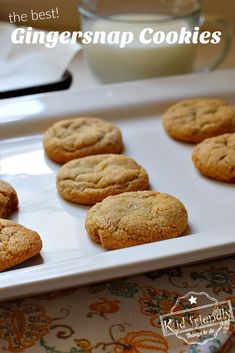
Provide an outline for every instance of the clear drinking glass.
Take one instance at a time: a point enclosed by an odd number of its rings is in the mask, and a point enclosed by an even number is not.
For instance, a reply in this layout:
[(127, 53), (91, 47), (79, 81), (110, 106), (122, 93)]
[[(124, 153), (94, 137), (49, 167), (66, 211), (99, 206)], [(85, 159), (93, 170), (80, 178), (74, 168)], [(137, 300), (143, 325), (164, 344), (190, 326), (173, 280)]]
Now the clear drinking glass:
[(171, 44), (164, 43), (158, 44), (153, 43), (145, 44), (141, 43), (139, 39), (140, 33), (147, 28), (151, 28), (154, 34), (146, 33), (145, 39), (152, 40), (153, 36), (156, 31), (160, 31), (166, 33), (173, 31), (179, 33), (183, 27), (188, 31), (194, 31), (196, 27), (200, 27), (205, 23), (213, 31), (218, 30), (223, 31), (223, 44), (219, 51), (219, 54), (208, 64), (204, 66), (201, 70), (210, 71), (219, 65), (226, 55), (232, 40), (232, 31), (230, 27), (224, 20), (218, 19), (207, 19), (203, 16), (201, 1), (197, 0), (80, 0), (79, 10), (80, 14), (82, 31), (102, 31), (106, 33), (114, 31), (131, 32), (134, 34), (134, 40), (128, 45), (122, 48), (117, 44), (109, 44), (106, 42), (102, 44), (85, 44), (84, 49), (87, 60), (94, 74), (104, 83), (117, 82), (188, 73), (195, 71), (195, 64), (198, 47), (196, 44), (181, 44), (177, 43)]

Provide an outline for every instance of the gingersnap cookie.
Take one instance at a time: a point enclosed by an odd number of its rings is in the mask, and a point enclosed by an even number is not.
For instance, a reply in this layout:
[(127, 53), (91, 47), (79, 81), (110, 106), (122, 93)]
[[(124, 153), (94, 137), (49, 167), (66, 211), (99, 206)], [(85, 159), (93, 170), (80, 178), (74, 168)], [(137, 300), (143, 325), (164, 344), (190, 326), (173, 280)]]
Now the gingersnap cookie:
[(230, 104), (223, 100), (219, 99), (206, 98), (204, 99), (190, 99), (179, 102), (168, 109), (163, 117), (163, 124), (166, 131), (172, 138), (185, 142), (194, 143), (198, 143), (207, 138), (217, 136), (222, 134), (235, 132), (235, 109)]
[(88, 233), (93, 240), (107, 249), (117, 249), (158, 241), (176, 237), (180, 235), (186, 230), (188, 218), (186, 210), (184, 206), (179, 200), (172, 196), (167, 194), (149, 191), (140, 191), (138, 192), (130, 192), (119, 195), (108, 197), (101, 202), (92, 207), (87, 214), (85, 226)]
[(71, 161), (62, 166), (59, 171), (57, 177), (57, 188), (62, 197), (67, 200), (78, 204), (91, 205), (101, 201), (108, 196), (115, 195), (129, 191), (145, 190), (149, 185), (149, 180), (146, 171), (133, 160), (123, 155), (107, 154), (91, 156)]
[(196, 146), (193, 150), (192, 159), (196, 168), (204, 175), (210, 178), (230, 183), (235, 183), (235, 133), (230, 134), (224, 134), (217, 137), (207, 139), (201, 143)]
[(91, 155), (106, 153), (118, 153), (123, 149), (122, 136), (119, 128), (108, 122), (97, 118), (79, 117), (76, 118), (58, 121), (47, 130), (44, 135), (44, 148), (49, 158), (55, 162), (62, 164), (74, 159)]
[(42, 242), (39, 235), (35, 232), (20, 225), (8, 220), (0, 219), (0, 272), (5, 270), (11, 267), (21, 263), (30, 258), (38, 254), (42, 247)]
[(0, 180), (0, 218), (8, 218), (14, 211), (18, 209), (18, 199), (17, 194), (14, 188), (8, 183), (4, 181)]

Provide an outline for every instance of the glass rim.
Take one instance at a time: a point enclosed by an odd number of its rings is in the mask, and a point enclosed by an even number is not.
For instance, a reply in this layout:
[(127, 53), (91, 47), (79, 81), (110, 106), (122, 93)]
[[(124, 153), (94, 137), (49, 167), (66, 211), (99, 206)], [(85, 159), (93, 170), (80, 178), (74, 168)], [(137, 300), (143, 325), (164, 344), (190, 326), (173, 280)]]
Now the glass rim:
[(158, 20), (153, 20), (155, 19), (149, 20), (141, 20), (119, 19), (115, 18), (111, 15), (105, 16), (100, 16), (86, 10), (81, 6), (78, 6), (78, 11), (80, 14), (90, 18), (96, 19), (100, 19), (104, 20), (109, 21), (120, 23), (162, 23), (167, 22), (170, 20), (180, 20), (190, 18), (200, 14), (202, 11), (202, 7), (200, 6), (196, 9), (184, 15), (174, 16), (170, 16), (170, 15)]

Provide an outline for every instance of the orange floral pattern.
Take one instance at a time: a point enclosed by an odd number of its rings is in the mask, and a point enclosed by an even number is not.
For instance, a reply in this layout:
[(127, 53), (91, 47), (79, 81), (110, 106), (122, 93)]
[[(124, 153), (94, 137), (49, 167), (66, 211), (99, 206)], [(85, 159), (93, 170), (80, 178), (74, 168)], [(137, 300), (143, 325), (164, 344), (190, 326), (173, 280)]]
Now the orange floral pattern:
[(137, 332), (131, 332), (127, 334), (124, 338), (119, 339), (116, 343), (114, 350), (115, 353), (142, 353), (150, 351), (154, 351), (162, 353), (168, 353), (168, 344), (166, 340), (159, 334), (154, 332), (148, 331), (139, 331)]
[(119, 305), (117, 305), (121, 302), (118, 300), (109, 300), (106, 298), (101, 298), (99, 302), (93, 303), (89, 305), (89, 309), (94, 313), (96, 313), (101, 314), (101, 315), (114, 313), (118, 311), (119, 309)]
[(21, 352), (25, 349), (33, 346), (35, 342), (39, 341), (40, 337), (45, 335), (49, 333), (49, 326), (53, 320), (46, 315), (44, 308), (38, 305), (32, 304), (17, 304), (7, 303), (0, 306), (0, 338), (7, 341), (7, 345), (3, 348), (10, 352)]
[(78, 347), (80, 347), (83, 353), (91, 353), (93, 348), (90, 342), (91, 341), (89, 341), (85, 339), (75, 339), (75, 341)]
[(185, 295), (194, 288), (197, 293), (203, 291), (220, 301), (230, 300), (235, 310), (234, 266), (235, 262), (235, 257), (215, 262), (188, 267), (140, 276), (129, 279), (118, 280), (83, 288), (65, 290), (7, 303), (0, 303), (0, 353), (125, 353), (173, 353), (177, 352), (192, 353), (226, 353), (234, 341), (235, 334), (232, 324), (230, 330), (219, 334), (216, 339), (202, 346), (185, 344), (174, 336), (163, 337), (159, 315), (169, 313), (174, 306), (174, 311), (186, 309), (188, 304), (187, 300), (180, 302), (176, 309), (175, 304), (178, 298)]

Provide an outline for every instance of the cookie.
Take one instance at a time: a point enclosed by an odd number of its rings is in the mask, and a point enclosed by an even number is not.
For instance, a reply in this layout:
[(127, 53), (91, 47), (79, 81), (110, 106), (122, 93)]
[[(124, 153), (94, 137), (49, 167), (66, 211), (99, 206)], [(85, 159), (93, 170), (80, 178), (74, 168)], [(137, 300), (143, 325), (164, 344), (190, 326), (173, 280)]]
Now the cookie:
[(230, 134), (224, 134), (217, 137), (207, 139), (193, 148), (192, 159), (196, 168), (204, 175), (210, 178), (225, 182), (231, 183), (235, 183), (235, 133)]
[(204, 98), (206, 99), (190, 99), (179, 102), (168, 109), (163, 117), (163, 124), (166, 131), (172, 138), (185, 142), (194, 143), (198, 143), (207, 138), (217, 136), (222, 134), (235, 132), (235, 109), (225, 101), (220, 99)]
[(0, 219), (0, 272), (5, 270), (11, 267), (21, 263), (30, 258), (38, 254), (42, 247), (42, 243), (39, 235), (35, 232), (20, 225), (8, 220)]
[(121, 131), (115, 126), (108, 122), (97, 118), (79, 117), (77, 118), (58, 121), (46, 131), (44, 135), (44, 148), (49, 158), (53, 161), (62, 164), (74, 159), (91, 155), (106, 153), (119, 153), (123, 147)]
[(17, 194), (14, 188), (8, 183), (4, 181), (0, 180), (0, 218), (8, 218), (14, 211), (18, 209), (18, 199)]
[(92, 205), (101, 201), (108, 196), (115, 195), (126, 192), (131, 191), (145, 190), (149, 185), (149, 180), (146, 171), (133, 160), (123, 155), (107, 154), (91, 156), (71, 161), (62, 166), (59, 171), (57, 177), (57, 188), (62, 197), (67, 200), (76, 203), (86, 205)]
[(174, 197), (167, 194), (149, 191), (141, 191), (137, 192), (130, 192), (119, 195), (109, 197), (98, 203), (90, 209), (87, 215), (85, 224), (87, 232), (94, 241), (100, 244), (106, 249), (118, 249), (177, 237), (183, 234), (187, 227), (188, 218), (186, 209), (182, 203)]
[(145, 170), (137, 164), (134, 160), (123, 155), (111, 154), (101, 154), (103, 155), (92, 156), (76, 159), (67, 163), (60, 168), (57, 177), (57, 188), (62, 197), (66, 200), (80, 204), (87, 205), (93, 205), (96, 203), (101, 201), (108, 196), (120, 194), (129, 191), (145, 190), (149, 185), (149, 181), (148, 176)]

